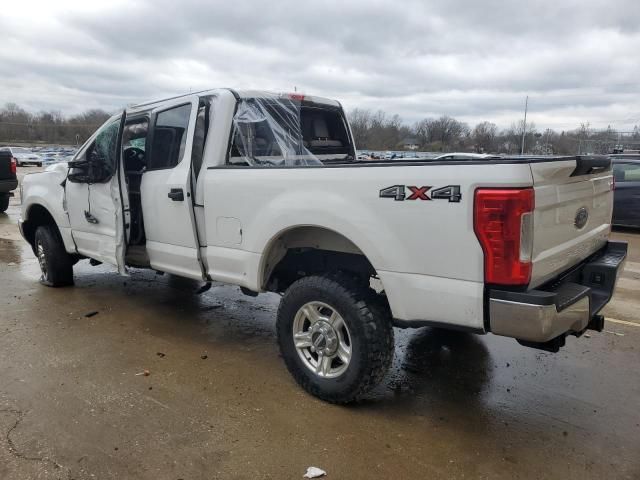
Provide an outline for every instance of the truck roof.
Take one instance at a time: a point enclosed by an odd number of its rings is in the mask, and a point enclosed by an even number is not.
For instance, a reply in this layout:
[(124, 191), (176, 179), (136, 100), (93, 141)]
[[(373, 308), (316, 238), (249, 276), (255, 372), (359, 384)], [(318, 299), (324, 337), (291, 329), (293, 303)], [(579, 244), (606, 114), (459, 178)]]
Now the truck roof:
[(198, 91), (138, 104), (132, 106), (127, 108), (127, 112), (134, 112), (144, 110), (149, 110), (161, 106), (162, 103), (193, 95), (198, 95), (202, 96), (219, 94), (222, 91), (228, 91), (234, 94), (238, 99), (261, 98), (277, 98), (275, 97), (287, 98), (337, 107), (341, 106), (339, 101), (323, 97), (307, 95), (303, 93), (295, 92), (277, 92), (262, 90), (236, 90), (228, 88), (217, 88)]

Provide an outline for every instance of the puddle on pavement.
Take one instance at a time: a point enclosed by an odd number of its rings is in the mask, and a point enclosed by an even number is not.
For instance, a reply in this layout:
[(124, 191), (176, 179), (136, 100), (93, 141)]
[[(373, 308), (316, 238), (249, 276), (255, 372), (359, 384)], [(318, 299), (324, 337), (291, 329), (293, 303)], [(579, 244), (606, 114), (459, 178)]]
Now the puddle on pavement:
[(39, 265), (28, 243), (21, 239), (18, 241), (0, 238), (0, 269), (12, 269), (24, 276), (34, 278), (36, 281), (40, 275)]
[(17, 264), (22, 261), (21, 248), (14, 241), (0, 238), (0, 264), (6, 265), (9, 264)]

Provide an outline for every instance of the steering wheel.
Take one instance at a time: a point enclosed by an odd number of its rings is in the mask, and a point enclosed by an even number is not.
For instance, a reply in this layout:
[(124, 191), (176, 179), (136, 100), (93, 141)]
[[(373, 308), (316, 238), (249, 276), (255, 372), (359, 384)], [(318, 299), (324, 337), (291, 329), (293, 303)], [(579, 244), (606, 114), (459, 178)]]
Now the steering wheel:
[(145, 157), (145, 151), (139, 148), (135, 147), (129, 147), (124, 150), (123, 155), (124, 164), (126, 170), (135, 171), (141, 171), (146, 166)]

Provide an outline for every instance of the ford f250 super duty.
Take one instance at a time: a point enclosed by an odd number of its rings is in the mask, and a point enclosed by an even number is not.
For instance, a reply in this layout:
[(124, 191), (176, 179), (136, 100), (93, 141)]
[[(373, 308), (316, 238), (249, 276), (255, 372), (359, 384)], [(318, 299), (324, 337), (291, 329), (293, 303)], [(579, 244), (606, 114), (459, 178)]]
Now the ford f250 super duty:
[(394, 349), (393, 327), (431, 326), (513, 337), (523, 345), (557, 352), (568, 335), (580, 336), (587, 329), (602, 330), (604, 318), (598, 313), (610, 299), (627, 254), (626, 243), (609, 241), (614, 187), (610, 162), (606, 157), (475, 157), (453, 155), (433, 160), (358, 161), (350, 129), (339, 102), (311, 96), (218, 89), (135, 106), (108, 120), (79, 150), (73, 160), (24, 177), (21, 231), (40, 262), (43, 283), (53, 287), (73, 284), (73, 263), (82, 258), (114, 265), (124, 275), (128, 267), (149, 268), (207, 282), (218, 281), (238, 285), (248, 295), (274, 291), (282, 295), (277, 315), (278, 342), (286, 365), (299, 384), (314, 395), (331, 402), (349, 402), (363, 395), (380, 381), (391, 362)]

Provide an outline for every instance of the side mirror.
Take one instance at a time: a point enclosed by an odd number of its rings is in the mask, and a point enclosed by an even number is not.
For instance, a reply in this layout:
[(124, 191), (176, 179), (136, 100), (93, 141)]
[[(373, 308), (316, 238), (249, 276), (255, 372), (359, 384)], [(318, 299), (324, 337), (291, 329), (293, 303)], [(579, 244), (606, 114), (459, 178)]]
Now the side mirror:
[(82, 160), (71, 161), (67, 162), (69, 168), (80, 169), (85, 170), (89, 168), (90, 162), (90, 161), (86, 159), (82, 159)]
[(101, 181), (100, 176), (100, 165), (101, 165), (99, 153), (92, 147), (85, 155), (84, 157), (78, 160), (68, 162), (67, 164), (69, 168), (74, 170), (67, 176), (69, 181), (76, 183), (93, 183), (97, 181)]
[(73, 183), (89, 183), (90, 171), (90, 162), (87, 158), (83, 158), (79, 160), (71, 161), (67, 162), (68, 167), (73, 170), (67, 175), (67, 180)]
[(90, 148), (83, 159), (68, 162), (68, 167), (74, 170), (66, 177), (69, 181), (77, 183), (102, 183), (112, 177), (113, 173), (109, 168), (106, 168), (105, 163), (99, 152), (94, 148)]

